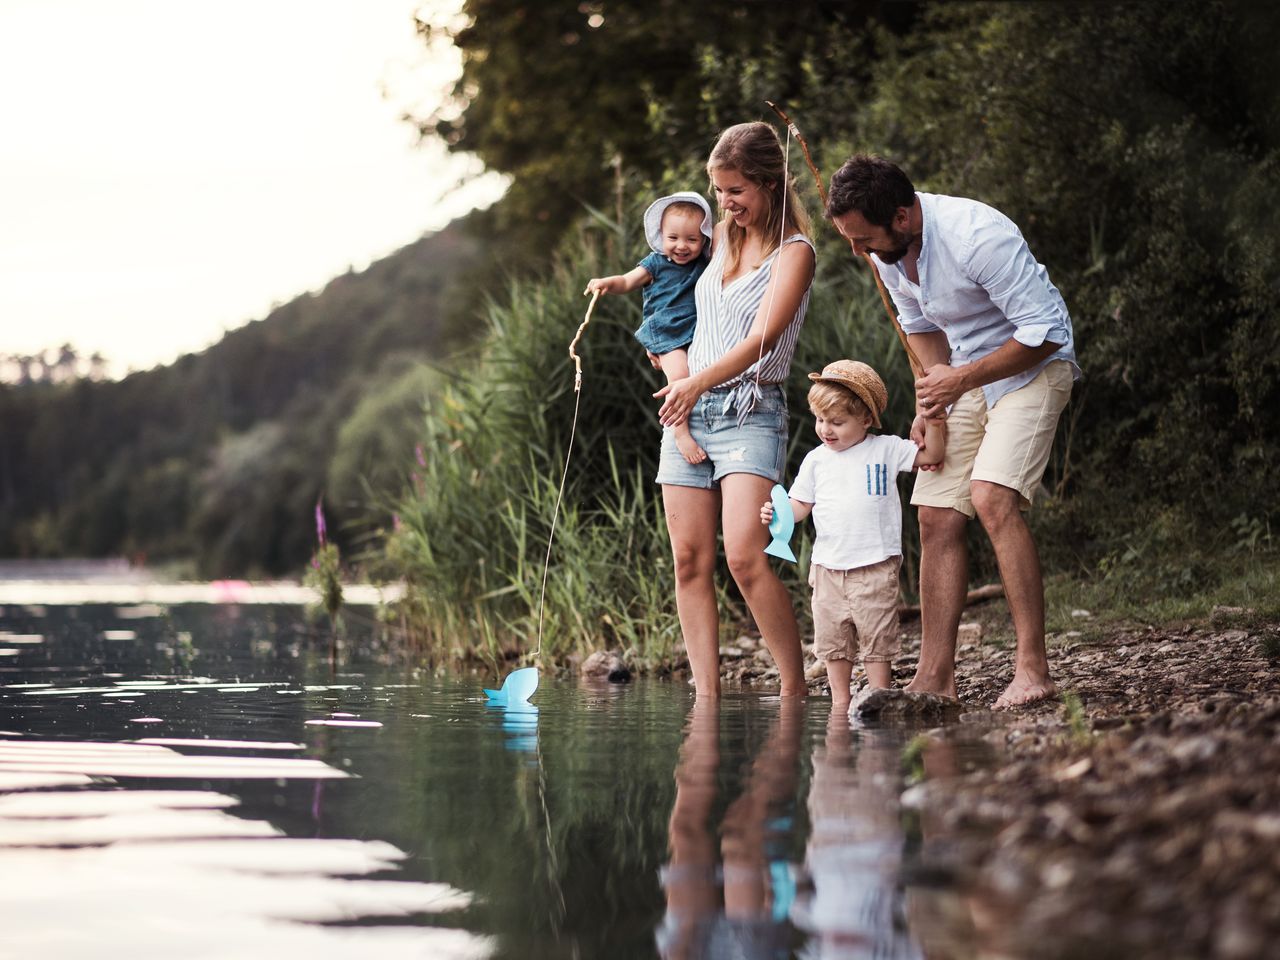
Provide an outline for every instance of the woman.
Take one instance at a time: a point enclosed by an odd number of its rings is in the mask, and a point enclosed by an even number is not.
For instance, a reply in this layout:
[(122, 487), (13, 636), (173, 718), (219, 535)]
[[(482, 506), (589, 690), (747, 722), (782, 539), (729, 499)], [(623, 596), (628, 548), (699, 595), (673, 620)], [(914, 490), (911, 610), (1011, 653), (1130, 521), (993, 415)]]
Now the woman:
[(714, 233), (712, 259), (696, 286), (697, 326), (689, 352), (690, 377), (673, 382), (654, 395), (666, 398), (658, 414), (665, 427), (685, 422), (708, 458), (690, 465), (677, 451), (672, 431), (665, 431), (658, 475), (675, 564), (677, 608), (698, 696), (719, 696), (718, 612), (713, 579), (718, 528), (722, 526), (727, 564), (779, 669), (782, 695), (793, 696), (806, 693), (798, 630), (788, 594), (763, 553), (768, 533), (758, 520), (759, 507), (783, 473), (787, 442), (787, 411), (783, 388), (806, 311), (816, 261), (807, 216), (785, 174), (785, 156), (777, 135), (770, 125), (759, 122), (731, 126), (719, 136), (706, 167), (723, 216)]

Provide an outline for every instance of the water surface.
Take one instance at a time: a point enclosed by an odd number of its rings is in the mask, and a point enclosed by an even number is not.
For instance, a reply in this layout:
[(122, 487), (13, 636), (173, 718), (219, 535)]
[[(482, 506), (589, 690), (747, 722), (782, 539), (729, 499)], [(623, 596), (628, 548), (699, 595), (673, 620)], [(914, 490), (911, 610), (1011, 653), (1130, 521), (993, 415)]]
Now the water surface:
[[(295, 608), (218, 606), (9, 607), (0, 616), (0, 904), (5, 929), (0, 956), (265, 957), (298, 950), (309, 956), (589, 958), (708, 957), (964, 957), (971, 923), (965, 900), (920, 868), (927, 827), (900, 807), (908, 729), (853, 727), (822, 699), (794, 706), (756, 693), (729, 694), (719, 706), (695, 703), (687, 683), (655, 680), (595, 686), (544, 678), (530, 708), (488, 707), (480, 690), (500, 677), (437, 675), (375, 650), (373, 628), (353, 627), (347, 655), (332, 669), (326, 646)], [(949, 763), (977, 762), (962, 750)]]

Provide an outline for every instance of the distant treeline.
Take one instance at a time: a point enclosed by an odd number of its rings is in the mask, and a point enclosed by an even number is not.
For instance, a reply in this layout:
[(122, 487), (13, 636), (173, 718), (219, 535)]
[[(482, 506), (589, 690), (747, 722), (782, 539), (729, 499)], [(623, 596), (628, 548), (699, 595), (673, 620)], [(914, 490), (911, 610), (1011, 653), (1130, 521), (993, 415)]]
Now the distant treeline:
[[(205, 352), (117, 381), (57, 375), (77, 366), (65, 349), (56, 361), (0, 387), (0, 556), (117, 556), (182, 564), (198, 575), (299, 574), (314, 547), (313, 504), (323, 494), (333, 532), (351, 544), (374, 499), (390, 496), (405, 482), (424, 400), (439, 375), (428, 366), (465, 338), (468, 317), (449, 305), (477, 255), (469, 223), (459, 223), (358, 272), (337, 277), (317, 294), (302, 296), (228, 335)], [(182, 303), (174, 303), (175, 322), (180, 323)]]
[[(1084, 378), (1067, 413), (1034, 518), (1049, 568), (1132, 578), (1148, 591), (1174, 593), (1202, 585), (1214, 554), (1253, 549), (1268, 540), (1280, 506), (1272, 481), (1280, 465), (1280, 230), (1280, 91), (1269, 71), (1280, 41), (1275, 6), (1228, 0), (1204, 3), (686, 3), (663, 0), (530, 4), (507, 0), (467, 0), (470, 24), (452, 36), (466, 57), (455, 104), (421, 123), (515, 178), (508, 200), (493, 212), (515, 238), (559, 239), (555, 268), (492, 306), (482, 359), (435, 400), (425, 425), (425, 478), (398, 507), (403, 527), (390, 545), (394, 566), (415, 584), (416, 615), (435, 643), (501, 650), (536, 632), (542, 556), (572, 420), (571, 372), (563, 350), (580, 317), (585, 278), (631, 265), (644, 253), (638, 214), (656, 193), (705, 186), (701, 165), (717, 130), (735, 121), (772, 118), (765, 99), (785, 105), (827, 176), (855, 149), (898, 160), (922, 190), (974, 197), (1002, 209), (1017, 222), (1070, 305)], [(545, 650), (563, 653), (608, 639), (660, 661), (676, 639), (670, 565), (653, 473), (657, 434), (649, 392), (657, 386), (627, 334), (639, 319), (637, 297), (605, 300), (583, 349), (588, 378), (549, 584)], [(793, 471), (810, 437), (802, 373), (840, 354), (881, 365), (893, 396), (889, 428), (905, 431), (911, 381), (862, 268), (819, 220), (819, 273), (792, 383)], [(816, 211), (813, 184), (793, 141), (791, 168)]]

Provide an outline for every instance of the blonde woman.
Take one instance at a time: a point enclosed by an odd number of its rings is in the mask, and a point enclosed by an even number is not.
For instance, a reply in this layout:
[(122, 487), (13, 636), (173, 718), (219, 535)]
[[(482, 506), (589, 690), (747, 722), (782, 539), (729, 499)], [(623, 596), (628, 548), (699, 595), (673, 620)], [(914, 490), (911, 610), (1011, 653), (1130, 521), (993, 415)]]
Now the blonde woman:
[(658, 416), (666, 428), (687, 422), (693, 438), (707, 455), (700, 463), (689, 463), (676, 448), (673, 431), (665, 430), (658, 474), (675, 564), (677, 607), (698, 697), (717, 697), (720, 692), (718, 657), (718, 613), (714, 580), (718, 532), (722, 532), (728, 566), (778, 667), (782, 696), (798, 696), (806, 692), (798, 630), (788, 594), (763, 553), (768, 533), (757, 520), (759, 505), (783, 474), (787, 442), (787, 408), (783, 389), (806, 312), (816, 262), (807, 215), (786, 175), (784, 150), (772, 126), (760, 122), (735, 125), (720, 133), (706, 166), (722, 216), (714, 231), (712, 259), (696, 286), (697, 324), (689, 355), (690, 374), (654, 394), (665, 399)]

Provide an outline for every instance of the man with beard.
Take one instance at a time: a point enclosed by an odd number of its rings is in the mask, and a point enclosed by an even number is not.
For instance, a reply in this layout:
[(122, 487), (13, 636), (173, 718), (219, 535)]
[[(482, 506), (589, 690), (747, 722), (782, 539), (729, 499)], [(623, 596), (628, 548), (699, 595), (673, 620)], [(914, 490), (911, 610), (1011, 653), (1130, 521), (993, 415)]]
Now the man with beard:
[(1078, 376), (1071, 321), (1063, 299), (1029, 249), (1017, 226), (1000, 212), (975, 200), (917, 192), (903, 170), (882, 158), (859, 155), (850, 158), (832, 178), (826, 214), (858, 254), (869, 253), (894, 301), (900, 322), (925, 371), (916, 382), (917, 414), (911, 436), (922, 439), (925, 418), (947, 418), (947, 455), (939, 470), (921, 470), (910, 502), (918, 507), (921, 536), (922, 649), (916, 675), (907, 689), (955, 697), (955, 643), (968, 583), (965, 527), (976, 514), (993, 543), (1017, 638), (1013, 680), (994, 705), (999, 710), (1054, 697), (1045, 650), (1043, 583), (1036, 546), (1022, 512), (1028, 509), (1047, 465), (1058, 420)]

